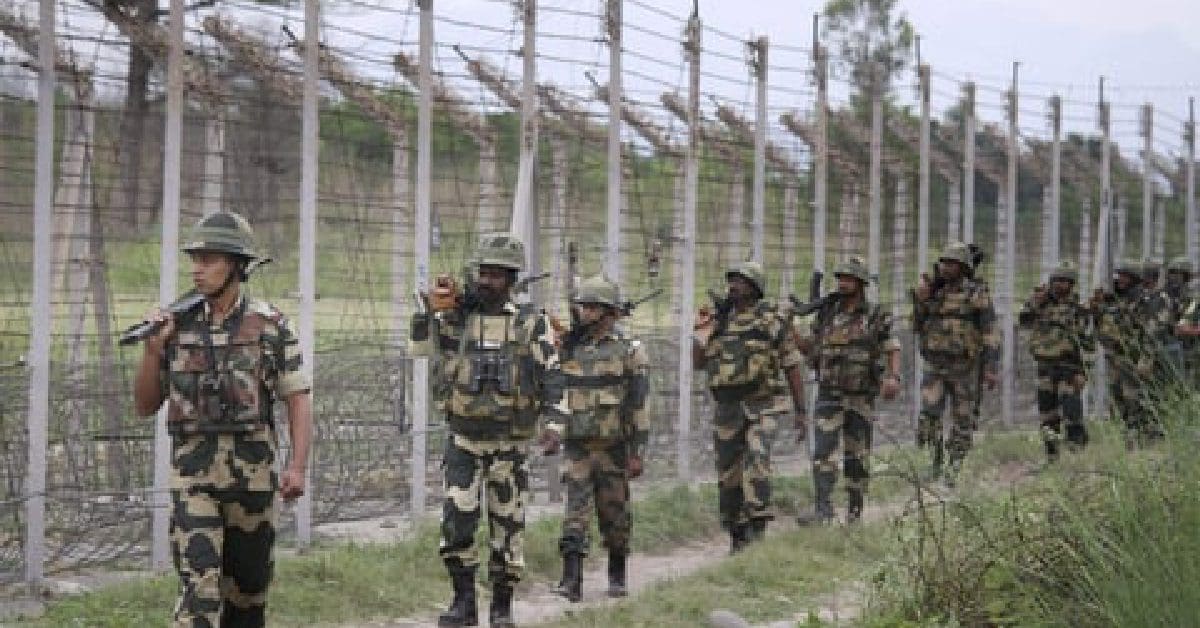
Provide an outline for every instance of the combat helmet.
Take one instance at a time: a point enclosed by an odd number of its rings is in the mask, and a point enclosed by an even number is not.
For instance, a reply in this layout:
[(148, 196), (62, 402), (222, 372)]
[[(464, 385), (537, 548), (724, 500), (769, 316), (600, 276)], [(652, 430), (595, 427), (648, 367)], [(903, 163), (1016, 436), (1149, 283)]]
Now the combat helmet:
[(1114, 273), (1130, 275), (1140, 279), (1142, 272), (1142, 264), (1134, 258), (1122, 258), (1118, 263), (1114, 265), (1113, 271)]
[(864, 261), (861, 257), (855, 256), (843, 261), (836, 266), (833, 273), (835, 277), (843, 275), (854, 277), (864, 284), (870, 283), (870, 278), (868, 270)]
[(242, 215), (229, 211), (218, 211), (200, 219), (193, 227), (181, 250), (187, 253), (205, 251), (225, 253), (253, 260), (268, 259), (256, 250), (253, 231), (248, 221)]
[(972, 254), (968, 245), (962, 242), (955, 241), (948, 244), (939, 257), (937, 261), (942, 261), (946, 260), (959, 262), (968, 270), (973, 268)]
[(1190, 275), (1194, 273), (1194, 268), (1189, 258), (1185, 256), (1177, 256), (1171, 260), (1167, 268), (1168, 272), (1183, 273)]
[(1074, 264), (1067, 260), (1063, 260), (1049, 275), (1049, 280), (1065, 280), (1075, 284), (1078, 280), (1078, 273)]
[(519, 272), (524, 269), (525, 261), (525, 248), (523, 243), (516, 234), (505, 232), (481, 234), (473, 260), (475, 267), (486, 266), (495, 266)]
[(751, 283), (762, 296), (766, 293), (765, 287), (766, 283), (765, 272), (761, 264), (755, 261), (747, 260), (749, 261), (740, 262), (731, 266), (727, 269), (725, 274), (726, 278), (735, 275), (741, 276)]
[(599, 304), (615, 308), (620, 307), (619, 290), (618, 286), (601, 273), (588, 278), (581, 282), (573, 299), (576, 304)]
[(272, 261), (270, 257), (259, 251), (256, 246), (252, 227), (244, 217), (232, 211), (222, 210), (203, 217), (194, 225), (181, 249), (185, 253), (202, 252), (215, 252), (229, 254), (240, 260), (238, 275), (241, 281), (246, 281), (250, 273), (256, 268)]
[(1144, 260), (1141, 267), (1141, 272), (1146, 275), (1159, 273), (1163, 267), (1163, 262), (1161, 258), (1155, 257), (1151, 257)]

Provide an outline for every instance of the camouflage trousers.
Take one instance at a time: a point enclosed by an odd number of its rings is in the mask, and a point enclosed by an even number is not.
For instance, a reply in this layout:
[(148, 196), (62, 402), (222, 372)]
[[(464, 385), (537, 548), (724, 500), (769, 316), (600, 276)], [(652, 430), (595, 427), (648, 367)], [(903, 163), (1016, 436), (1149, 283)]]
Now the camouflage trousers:
[(1083, 418), (1081, 391), (1082, 391), (1082, 371), (1073, 366), (1062, 366), (1050, 364), (1039, 364), (1037, 368), (1037, 403), (1040, 419), (1040, 429), (1047, 454), (1052, 457), (1057, 454), (1062, 438), (1063, 427), (1065, 423), (1067, 441), (1072, 446), (1084, 446), (1088, 440)]
[(562, 554), (576, 553), (586, 555), (590, 545), (589, 531), (593, 509), (597, 517), (599, 530), (604, 546), (613, 554), (628, 555), (631, 524), (629, 504), (629, 486), (626, 470), (628, 445), (623, 441), (593, 444), (578, 440), (567, 440), (565, 449), (566, 459), (564, 476), (567, 490), (567, 504), (559, 547)]
[(1145, 378), (1138, 373), (1135, 365), (1128, 360), (1118, 358), (1110, 361), (1107, 369), (1109, 390), (1113, 409), (1124, 425), (1127, 431), (1132, 434), (1151, 434), (1157, 432), (1150, 403), (1151, 388)]
[[(921, 389), (922, 401), (917, 434), (918, 444), (931, 446), (935, 453), (935, 460), (940, 462), (941, 453), (944, 448), (952, 464), (960, 462), (971, 448), (974, 427), (973, 408), (979, 393), (979, 385), (976, 369), (970, 368), (962, 372), (930, 369), (923, 374)], [(943, 427), (943, 416), (947, 412), (950, 418), (949, 437), (945, 439)]]
[(175, 608), (173, 625), (177, 628), (254, 627), (264, 626), (267, 592), (273, 569), (272, 550), (275, 536), (276, 496), (275, 491), (246, 491), (194, 489), (172, 489), (171, 545), (175, 567), (181, 579), (181, 591)]
[(846, 478), (846, 488), (849, 493), (852, 507), (856, 505), (861, 511), (861, 500), (866, 491), (869, 477), (868, 461), (872, 438), (871, 407), (871, 398), (865, 395), (841, 395), (835, 391), (822, 390), (816, 405), (815, 446), (812, 464), (818, 511), (829, 512), (831, 494), (837, 483), (839, 468), (838, 454), (841, 449), (841, 466)]
[(525, 454), (521, 444), (509, 441), (477, 441), (455, 434), (448, 445), (444, 461), (444, 499), (439, 553), (451, 574), (467, 570), (474, 571), (480, 563), (475, 535), (481, 513), (481, 498), (485, 490), (490, 538), (489, 578), (494, 582), (517, 582), (524, 572), (523, 534), (525, 526), (525, 506), (528, 495), (528, 475)]
[(770, 450), (777, 430), (778, 404), (773, 401), (746, 400), (742, 401), (719, 401), (716, 406), (714, 435), (718, 481), (719, 517), (723, 528), (732, 531), (756, 519), (769, 520), (774, 517), (770, 509), (770, 479), (771, 473)]

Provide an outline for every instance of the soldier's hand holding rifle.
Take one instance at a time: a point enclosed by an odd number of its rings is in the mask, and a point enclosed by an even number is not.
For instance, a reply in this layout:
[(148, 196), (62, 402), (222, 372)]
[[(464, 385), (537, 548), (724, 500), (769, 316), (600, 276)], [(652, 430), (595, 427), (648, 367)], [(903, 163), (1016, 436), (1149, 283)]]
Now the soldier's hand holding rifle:
[(1034, 288), (1031, 299), (1034, 306), (1040, 307), (1046, 303), (1048, 296), (1048, 292), (1045, 285), (1039, 285)]

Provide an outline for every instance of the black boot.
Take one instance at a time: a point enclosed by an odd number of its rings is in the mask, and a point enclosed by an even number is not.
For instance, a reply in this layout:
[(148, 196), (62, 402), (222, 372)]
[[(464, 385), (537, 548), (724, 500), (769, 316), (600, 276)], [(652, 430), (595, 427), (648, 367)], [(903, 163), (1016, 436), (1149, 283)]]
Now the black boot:
[(739, 525), (735, 525), (729, 529), (730, 543), (730, 555), (735, 554), (741, 551), (745, 546), (747, 542), (746, 536), (747, 534), (747, 528), (744, 523)]
[(764, 539), (768, 523), (768, 519), (764, 518), (757, 518), (750, 521), (746, 529), (746, 543), (752, 543)]
[(474, 569), (462, 569), (451, 572), (453, 592), (453, 598), (447, 611), (438, 616), (438, 626), (445, 627), (478, 626), (478, 620), (476, 594), (474, 580)]
[(493, 595), (489, 612), (489, 625), (493, 628), (515, 628), (511, 607), (513, 594), (513, 583), (507, 580), (497, 580), (493, 588)]
[(581, 601), (582, 597), (582, 564), (583, 556), (577, 552), (569, 552), (563, 555), (563, 571), (562, 578), (555, 592), (573, 603)]
[(1066, 428), (1066, 439), (1070, 450), (1075, 451), (1083, 449), (1087, 444), (1089, 439), (1085, 424), (1080, 423), (1078, 424), (1068, 424)]
[(801, 515), (797, 521), (800, 526), (816, 524), (821, 525), (831, 523), (835, 517), (831, 501), (831, 497), (837, 478), (836, 472), (818, 471), (814, 469), (813, 473), (815, 494), (814, 512), (812, 516)]
[(1058, 459), (1059, 451), (1059, 446), (1057, 441), (1053, 440), (1046, 440), (1044, 443), (1045, 452), (1047, 457), (1047, 463), (1053, 463)]
[(608, 562), (608, 575), (609, 585), (607, 593), (608, 597), (624, 597), (627, 595), (626, 576), (626, 554), (617, 552), (610, 552)]
[(848, 497), (847, 512), (847, 523), (855, 523), (861, 520), (865, 499), (864, 491), (854, 488), (849, 488), (847, 493)]

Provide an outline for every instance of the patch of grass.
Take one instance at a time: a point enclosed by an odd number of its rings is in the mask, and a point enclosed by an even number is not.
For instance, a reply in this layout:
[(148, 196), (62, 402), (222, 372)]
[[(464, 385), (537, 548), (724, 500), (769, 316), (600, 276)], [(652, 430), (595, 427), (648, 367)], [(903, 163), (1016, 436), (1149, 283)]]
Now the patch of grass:
[[(922, 503), (914, 515), (893, 530), (898, 552), (885, 562), (874, 579), (873, 607), (865, 625), (886, 626), (941, 624), (1003, 626), (1061, 626), (1192, 625), (1200, 614), (1200, 593), (1194, 585), (1200, 573), (1200, 494), (1194, 489), (1200, 478), (1200, 454), (1196, 449), (1197, 400), (1190, 394), (1165, 401), (1158, 409), (1167, 426), (1166, 440), (1133, 452), (1126, 451), (1122, 429), (1111, 423), (1089, 423), (1092, 442), (1083, 453), (1066, 456), (1057, 464), (999, 494), (961, 492), (955, 501)], [(994, 453), (1001, 461), (1016, 450), (1002, 444)]]
[[(410, 539), (392, 544), (341, 544), (315, 547), (309, 554), (278, 559), (269, 604), (269, 616), (273, 625), (294, 626), (430, 614), (440, 609), (448, 599), (449, 587), (444, 568), (437, 554), (438, 527), (432, 523), (418, 529)], [(20, 625), (33, 627), (68, 626), (165, 626), (174, 601), (176, 578), (172, 575), (131, 582), (51, 604), (44, 617)], [(700, 488), (676, 487), (655, 490), (633, 504), (634, 533), (632, 541), (634, 551), (653, 552), (675, 544), (710, 537), (718, 530), (715, 487), (703, 484)], [(556, 548), (562, 519), (556, 515), (530, 523), (526, 533), (527, 581), (556, 579), (560, 565)], [(781, 479), (776, 490), (785, 499), (796, 500), (799, 487), (808, 485), (807, 479)], [(486, 526), (481, 526), (478, 536), (482, 547), (486, 545)]]
[(779, 619), (803, 613), (816, 617), (820, 598), (841, 586), (854, 586), (887, 551), (889, 543), (883, 522), (856, 527), (832, 527), (808, 528), (769, 536), (766, 540), (729, 559), (676, 580), (660, 582), (633, 598), (610, 607), (588, 608), (571, 613), (569, 617), (551, 626), (599, 626), (692, 627), (706, 624), (708, 615), (715, 609), (728, 609), (753, 622)]

